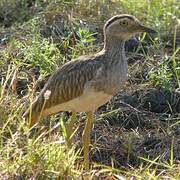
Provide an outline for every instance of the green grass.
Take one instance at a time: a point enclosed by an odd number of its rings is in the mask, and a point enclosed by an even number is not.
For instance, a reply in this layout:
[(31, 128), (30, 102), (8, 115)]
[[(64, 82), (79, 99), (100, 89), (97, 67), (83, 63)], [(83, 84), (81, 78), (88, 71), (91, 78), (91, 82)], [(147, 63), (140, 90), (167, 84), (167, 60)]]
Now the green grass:
[[(53, 0), (43, 1), (39, 0), (33, 1), (12, 1), (0, 1), (0, 22), (1, 26), (0, 43), (0, 153), (0, 177), (7, 179), (15, 179), (19, 178), (26, 179), (30, 178), (39, 179), (64, 179), (68, 178), (73, 179), (104, 179), (107, 177), (116, 179), (137, 177), (135, 179), (180, 179), (179, 150), (179, 130), (180, 118), (178, 112), (165, 117), (161, 114), (154, 113), (144, 118), (150, 118), (151, 124), (150, 128), (147, 126), (127, 129), (125, 125), (129, 116), (128, 111), (145, 114), (148, 113), (140, 110), (117, 107), (111, 102), (107, 106), (108, 111), (101, 114), (100, 117), (95, 119), (95, 131), (100, 133), (103, 138), (107, 138), (108, 143), (117, 137), (123, 141), (118, 147), (122, 146), (126, 165), (117, 165), (117, 159), (113, 157), (104, 157), (103, 162), (110, 161), (109, 165), (96, 161), (92, 162), (92, 166), (88, 172), (84, 171), (82, 165), (82, 146), (80, 140), (81, 134), (80, 132), (83, 125), (84, 116), (80, 113), (79, 120), (75, 126), (75, 142), (73, 148), (68, 148), (66, 143), (65, 116), (62, 114), (52, 116), (39, 123), (37, 128), (29, 130), (28, 125), (22, 118), (22, 114), (26, 108), (30, 106), (32, 101), (37, 94), (36, 89), (36, 84), (50, 74), (61, 65), (81, 55), (98, 51), (102, 46), (102, 28), (105, 21), (114, 14), (127, 13), (135, 15), (147, 25), (151, 26), (159, 32), (157, 36), (150, 37), (146, 34), (139, 37), (140, 45), (133, 53), (129, 54), (133, 60), (136, 59), (129, 67), (129, 79), (126, 91), (131, 92), (140, 89), (145, 91), (149, 88), (163, 88), (172, 92), (179, 91), (180, 86), (179, 35), (179, 12), (177, 0), (149, 1), (140, 0), (138, 1), (119, 1), (117, 0), (110, 2), (106, 0), (102, 1), (89, 1), (80, 3), (77, 1)], [(96, 132), (91, 145), (92, 150), (92, 154), (96, 152), (104, 152), (109, 149), (103, 148), (106, 144), (100, 144)], [(152, 148), (143, 144), (146, 140), (146, 136), (152, 136), (152, 133), (160, 142), (160, 149)], [(119, 119), (117, 126), (110, 125), (100, 131), (104, 123), (109, 124), (104, 118), (116, 113)], [(149, 152), (138, 151), (138, 143), (142, 143), (143, 148), (150, 148)], [(135, 154), (137, 161), (136, 166), (131, 164), (132, 154)], [(116, 131), (118, 125), (120, 130)], [(168, 104), (170, 109), (172, 104)]]

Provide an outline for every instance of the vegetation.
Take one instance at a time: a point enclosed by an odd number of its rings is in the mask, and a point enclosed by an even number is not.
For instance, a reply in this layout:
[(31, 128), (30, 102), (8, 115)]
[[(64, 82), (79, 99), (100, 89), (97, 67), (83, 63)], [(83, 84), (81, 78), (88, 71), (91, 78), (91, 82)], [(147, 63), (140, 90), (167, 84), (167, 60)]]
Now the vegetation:
[[(5, 179), (56, 179), (121, 179), (125, 178), (136, 179), (180, 179), (180, 51), (180, 33), (179, 0), (146, 1), (142, 0), (137, 1), (115, 0), (91, 1), (65, 0), (0, 0), (0, 7), (0, 178)], [(133, 49), (131, 42), (127, 43), (129, 62), (129, 80), (125, 89), (121, 92), (110, 102), (97, 110), (95, 124), (92, 133), (91, 157), (92, 165), (88, 172), (84, 171), (82, 165), (82, 155), (81, 136), (85, 118), (83, 113), (79, 115), (79, 119), (74, 128), (74, 147), (68, 148), (66, 144), (66, 133), (65, 124), (70, 115), (66, 113), (61, 113), (45, 119), (35, 128), (28, 130), (28, 123), (22, 119), (22, 114), (27, 107), (31, 105), (32, 101), (47, 80), (49, 75), (56, 69), (63, 64), (81, 55), (98, 51), (102, 46), (103, 41), (102, 32), (103, 23), (110, 17), (122, 13), (128, 13), (136, 16), (146, 24), (160, 32), (152, 37), (146, 34), (141, 35)]]

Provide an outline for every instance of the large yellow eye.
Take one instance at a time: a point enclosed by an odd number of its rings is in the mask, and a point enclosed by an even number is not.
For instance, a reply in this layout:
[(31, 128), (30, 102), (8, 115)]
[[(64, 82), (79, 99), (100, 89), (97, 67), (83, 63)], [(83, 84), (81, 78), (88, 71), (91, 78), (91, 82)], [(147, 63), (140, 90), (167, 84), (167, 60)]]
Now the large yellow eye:
[(128, 26), (128, 21), (126, 20), (122, 20), (120, 23), (120, 25), (125, 27)]

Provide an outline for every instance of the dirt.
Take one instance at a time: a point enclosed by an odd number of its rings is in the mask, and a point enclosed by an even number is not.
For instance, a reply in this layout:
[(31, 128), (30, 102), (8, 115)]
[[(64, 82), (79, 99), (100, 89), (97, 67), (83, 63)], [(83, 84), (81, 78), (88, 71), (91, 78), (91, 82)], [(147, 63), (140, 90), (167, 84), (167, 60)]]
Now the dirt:
[[(156, 159), (159, 155), (158, 162), (168, 162), (170, 158), (170, 152), (173, 147), (174, 159), (175, 163), (180, 163), (180, 131), (180, 127), (175, 127), (178, 129), (172, 129), (168, 132), (165, 131), (158, 122), (153, 122), (154, 128), (149, 129), (143, 128), (136, 128), (126, 129), (123, 125), (117, 124), (112, 125), (104, 119), (98, 122), (95, 122), (93, 129), (91, 132), (91, 136), (90, 157), (91, 161), (105, 165), (112, 166), (112, 162), (116, 168), (121, 167), (128, 167), (132, 166), (134, 167), (139, 165), (143, 162), (145, 165), (147, 162), (142, 160), (140, 157), (146, 158), (152, 160)], [(83, 122), (79, 130), (77, 136), (76, 134), (75, 142), (79, 142), (79, 146), (82, 147), (81, 137), (84, 126)]]
[[(112, 101), (101, 107), (97, 110), (93, 129), (91, 132), (91, 146), (90, 159), (94, 162), (112, 166), (112, 162), (116, 168), (121, 167), (137, 166), (141, 163), (148, 163), (140, 158), (141, 157), (153, 160), (159, 156), (159, 162), (169, 162), (171, 149), (173, 148), (174, 158), (175, 163), (180, 163), (180, 124), (178, 123), (180, 108), (180, 94), (177, 92), (172, 92), (168, 90), (151, 88), (153, 89), (142, 90), (138, 90), (132, 93), (120, 93), (115, 96)], [(81, 137), (84, 127), (84, 120), (82, 119), (80, 128), (74, 142), (79, 142), (80, 146), (82, 146)]]

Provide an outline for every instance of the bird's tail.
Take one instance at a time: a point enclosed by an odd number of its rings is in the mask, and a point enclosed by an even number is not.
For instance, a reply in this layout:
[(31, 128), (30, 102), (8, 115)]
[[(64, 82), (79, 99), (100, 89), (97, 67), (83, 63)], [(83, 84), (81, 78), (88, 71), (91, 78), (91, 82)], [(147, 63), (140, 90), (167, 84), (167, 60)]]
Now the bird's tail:
[(43, 102), (40, 101), (43, 101), (39, 98), (33, 102), (32, 106), (27, 109), (23, 115), (23, 117), (26, 121), (30, 122), (28, 123), (30, 128), (39, 122), (42, 117), (42, 114)]

